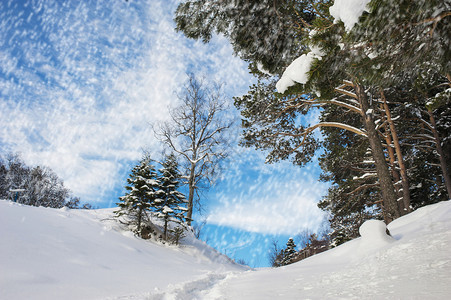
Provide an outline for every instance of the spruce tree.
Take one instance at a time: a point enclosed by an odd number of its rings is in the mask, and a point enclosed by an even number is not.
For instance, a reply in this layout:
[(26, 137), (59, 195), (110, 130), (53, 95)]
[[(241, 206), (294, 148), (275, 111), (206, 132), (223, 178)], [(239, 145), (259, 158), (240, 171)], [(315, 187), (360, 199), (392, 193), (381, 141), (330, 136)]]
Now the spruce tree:
[(296, 246), (294, 242), (293, 238), (289, 238), (287, 242), (286, 247), (284, 251), (283, 259), (282, 260), (281, 265), (287, 265), (293, 262), (293, 260), (296, 254)]
[(179, 180), (181, 176), (178, 169), (178, 163), (174, 154), (166, 156), (161, 168), (159, 178), (159, 187), (160, 191), (159, 196), (151, 205), (154, 211), (157, 212), (157, 216), (164, 220), (164, 239), (168, 241), (168, 233), (173, 232), (177, 233), (175, 228), (168, 228), (168, 223), (171, 222), (183, 227), (186, 221), (185, 215), (187, 210), (186, 205), (187, 201), (183, 193), (179, 192), (178, 190), (181, 184)]
[(119, 209), (115, 213), (117, 218), (124, 217), (126, 224), (133, 226), (133, 231), (140, 236), (143, 223), (149, 220), (148, 211), (149, 213), (151, 207), (158, 198), (162, 194), (159, 190), (159, 183), (157, 178), (157, 174), (150, 158), (145, 155), (138, 164), (133, 168), (127, 181), (128, 185), (124, 187), (127, 191), (125, 196), (119, 198), (121, 202), (117, 203)]

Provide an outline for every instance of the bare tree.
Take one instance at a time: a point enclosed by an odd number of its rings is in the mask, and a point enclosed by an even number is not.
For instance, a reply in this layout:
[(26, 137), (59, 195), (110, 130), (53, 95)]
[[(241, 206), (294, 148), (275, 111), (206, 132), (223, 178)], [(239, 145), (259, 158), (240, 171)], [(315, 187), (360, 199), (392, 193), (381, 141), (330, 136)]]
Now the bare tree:
[(271, 242), (271, 247), (268, 252), (268, 258), (269, 262), (272, 267), (280, 267), (281, 265), (281, 261), (283, 250), (278, 247), (278, 240), (273, 239)]
[[(193, 229), (195, 237), (200, 240), (203, 234), (203, 229), (205, 226), (207, 222), (207, 220), (205, 219), (200, 222), (198, 222), (193, 225)], [(207, 240), (204, 241), (207, 242)], [(208, 240), (208, 237), (207, 238)]]
[(177, 154), (184, 162), (185, 167), (184, 178), (189, 189), (187, 218), (189, 226), (191, 224), (195, 198), (199, 200), (199, 190), (210, 186), (218, 168), (219, 161), (226, 157), (227, 140), (225, 136), (226, 130), (232, 126), (225, 113), (227, 107), (219, 85), (210, 86), (199, 80), (193, 75), (189, 75), (188, 83), (185, 85), (183, 94), (178, 96), (180, 103), (176, 108), (170, 110), (171, 120), (163, 123), (154, 129), (156, 136)]

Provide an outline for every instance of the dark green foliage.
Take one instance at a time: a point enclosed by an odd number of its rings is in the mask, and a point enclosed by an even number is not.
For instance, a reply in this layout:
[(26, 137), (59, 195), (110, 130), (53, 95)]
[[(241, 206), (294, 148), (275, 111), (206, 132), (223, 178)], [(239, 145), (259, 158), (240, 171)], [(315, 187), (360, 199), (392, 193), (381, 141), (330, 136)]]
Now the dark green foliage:
[(71, 197), (71, 198), (64, 206), (70, 209), (94, 209), (94, 208), (91, 204), (87, 203), (83, 203), (82, 205), (79, 197)]
[(305, 24), (311, 24), (315, 16), (315, 9), (321, 9), (322, 1), (315, 1), (314, 8), (311, 1), (287, 0), (283, 1), (263, 0), (218, 0), (214, 1), (199, 0), (195, 1), (184, 1), (177, 8), (175, 18), (177, 31), (182, 31), (187, 37), (208, 42), (214, 33), (222, 34), (228, 38), (233, 47), (236, 54), (253, 65), (254, 71), (258, 62), (265, 69), (272, 73), (280, 73), (297, 55), (303, 46), (300, 42), (303, 37)]
[[(441, 139), (440, 144), (443, 149), (450, 149), (450, 122), (451, 118), (449, 106), (451, 102), (451, 97), (439, 99), (435, 96), (445, 94), (448, 87), (447, 79), (439, 74), (436, 69), (430, 69), (427, 76), (422, 75), (414, 79), (404, 76), (400, 85), (386, 89), (386, 95), (392, 100), (390, 106), (394, 114), (398, 116), (396, 124), (402, 138), (403, 154), (408, 165), (412, 196), (412, 206), (415, 208), (447, 199), (447, 194), (443, 182), (443, 173), (440, 167), (440, 162), (429, 114), (429, 106), (435, 107), (431, 112), (437, 122), (437, 131)], [(445, 156), (451, 152), (444, 151)], [(446, 169), (450, 169), (449, 162)], [(402, 80), (397, 78), (396, 83)]]
[(187, 201), (184, 195), (177, 190), (180, 188), (180, 182), (179, 180), (181, 176), (178, 170), (178, 164), (175, 155), (171, 154), (165, 157), (165, 159), (160, 170), (159, 181), (160, 185), (159, 188), (160, 193), (159, 198), (154, 201), (151, 205), (153, 209), (157, 214), (158, 217), (164, 219), (164, 239), (168, 240), (168, 232), (172, 233), (177, 236), (177, 244), (182, 234), (179, 227), (172, 228), (168, 228), (168, 223), (176, 224), (183, 226), (187, 220), (185, 215), (187, 210), (186, 205)]
[(256, 149), (271, 150), (267, 156), (267, 162), (272, 163), (281, 160), (291, 158), (294, 164), (303, 165), (309, 162), (320, 145), (317, 139), (311, 134), (305, 134), (305, 129), (309, 126), (303, 117), (308, 113), (309, 106), (302, 106), (303, 98), (294, 96), (290, 101), (282, 101), (272, 92), (274, 89), (274, 81), (271, 85), (261, 81), (251, 87), (247, 95), (235, 98), (235, 106), (240, 109), (242, 116), (243, 138), (241, 145), (248, 147), (255, 147)]
[[(379, 189), (373, 160), (367, 139), (345, 130), (337, 128), (322, 128), (324, 140), (322, 144), (324, 151), (319, 160), (322, 171), (321, 180), (332, 184), (326, 196), (319, 202), (318, 206), (329, 213), (329, 220), (332, 231), (331, 240), (337, 245), (347, 240), (358, 236), (358, 229), (365, 219), (374, 218), (380, 218), (381, 211), (375, 203), (380, 199)], [(349, 114), (343, 107), (327, 106), (321, 115), (321, 122), (344, 122), (359, 128), (362, 122), (360, 117), (356, 114)]]
[(370, 3), (372, 12), (361, 17), (361, 21), (350, 33), (349, 40), (355, 44), (363, 43), (370, 53), (376, 56), (372, 60), (363, 61), (355, 67), (367, 71), (371, 69), (375, 70), (369, 77), (376, 83), (384, 85), (391, 85), (397, 78), (397, 73), (406, 72), (413, 76), (418, 75), (418, 67), (428, 69), (430, 64), (434, 64), (436, 71), (444, 75), (451, 71), (451, 47), (449, 35), (451, 31), (451, 2), (441, 0), (400, 0), (396, 1), (386, 0), (374, 0)]
[(124, 221), (127, 225), (132, 226), (132, 230), (137, 234), (141, 236), (142, 223), (149, 222), (148, 213), (151, 207), (163, 193), (159, 189), (160, 184), (158, 180), (156, 171), (152, 161), (148, 156), (144, 156), (141, 160), (140, 163), (133, 168), (129, 177), (127, 180), (128, 185), (124, 188), (127, 190), (126, 196), (120, 197), (120, 202), (117, 204), (119, 208), (115, 213), (117, 218), (124, 217)]
[(289, 239), (287, 242), (285, 250), (283, 252), (283, 256), (281, 260), (281, 264), (282, 266), (287, 265), (292, 263), (295, 257), (296, 253), (296, 246), (294, 242), (293, 238), (289, 238)]
[(304, 259), (319, 253), (326, 251), (330, 248), (330, 239), (328, 235), (325, 235), (321, 237), (314, 233), (308, 237), (308, 240), (305, 246), (297, 252), (292, 261), (292, 262), (296, 262)]
[[(381, 211), (378, 206), (373, 204), (378, 199), (378, 190), (374, 188), (369, 188), (357, 193), (349, 195), (348, 191), (344, 191), (338, 186), (334, 186), (329, 189), (327, 196), (322, 199), (318, 204), (319, 208), (328, 211), (330, 216), (329, 220), (331, 229), (330, 240), (331, 238), (331, 245), (334, 247), (359, 236), (359, 228), (365, 220), (372, 219), (382, 219)], [(357, 185), (353, 187), (358, 187)]]
[[(166, 156), (165, 161), (161, 164), (161, 168), (158, 173), (154, 166), (154, 161), (146, 154), (137, 165), (133, 168), (127, 181), (128, 185), (125, 187), (128, 192), (120, 200), (117, 204), (119, 208), (115, 213), (120, 222), (130, 226), (131, 230), (143, 238), (148, 239), (152, 237), (158, 238), (162, 241), (170, 241), (178, 244), (180, 239), (184, 237), (184, 232), (186, 229), (186, 199), (184, 195), (177, 190), (180, 188), (180, 175), (176, 158), (173, 154)], [(164, 222), (163, 229), (159, 229), (151, 220), (151, 214), (160, 219)]]
[(320, 237), (316, 234), (310, 234), (306, 231), (305, 242), (300, 244), (302, 248), (298, 251), (295, 250), (296, 246), (292, 238), (289, 239), (286, 245), (286, 249), (278, 250), (276, 241), (273, 243), (274, 247), (271, 251), (270, 260), (272, 267), (279, 267), (294, 263), (320, 253), (328, 250), (331, 246), (330, 239), (328, 235), (324, 235)]
[(273, 248), (270, 249), (269, 256), (268, 255), (270, 262), (271, 266), (275, 268), (280, 267), (286, 265), (284, 264), (286, 261), (286, 249), (279, 249), (277, 243), (277, 241), (273, 241)]
[[(325, 152), (320, 159), (320, 164), (323, 171), (321, 179), (332, 183), (327, 196), (319, 203), (319, 207), (329, 212), (334, 245), (338, 245), (345, 241), (358, 236), (358, 229), (364, 220), (372, 218), (381, 218), (380, 209), (377, 203), (380, 196), (379, 188), (375, 184), (377, 178), (370, 176), (361, 179), (363, 174), (370, 174), (375, 166), (371, 164), (362, 164), (362, 162), (371, 160), (371, 152), (367, 153), (368, 145), (367, 141), (340, 129), (324, 128), (323, 133), (324, 138), (323, 145)], [(383, 90), (389, 102), (389, 106), (400, 140), (402, 152), (407, 169), (410, 183), (411, 203), (412, 207), (416, 208), (443, 200), (447, 198), (446, 190), (443, 184), (442, 174), (431, 131), (426, 125), (429, 121), (426, 105), (437, 93), (446, 88), (446, 78), (437, 76), (435, 80), (428, 83), (429, 87), (436, 86), (430, 93), (424, 93), (418, 89), (418, 84), (409, 77), (405, 76), (396, 80), (399, 84)], [(439, 133), (442, 138), (442, 147), (449, 147), (449, 130), (450, 121), (448, 105), (444, 105), (434, 111), (435, 117), (443, 127), (438, 126)], [(352, 119), (354, 115), (348, 114), (341, 108), (326, 107), (320, 121), (336, 121), (343, 120), (358, 127), (359, 118)], [(381, 134), (386, 134), (382, 126), (378, 128)], [(382, 113), (376, 109), (375, 113), (380, 118)]]

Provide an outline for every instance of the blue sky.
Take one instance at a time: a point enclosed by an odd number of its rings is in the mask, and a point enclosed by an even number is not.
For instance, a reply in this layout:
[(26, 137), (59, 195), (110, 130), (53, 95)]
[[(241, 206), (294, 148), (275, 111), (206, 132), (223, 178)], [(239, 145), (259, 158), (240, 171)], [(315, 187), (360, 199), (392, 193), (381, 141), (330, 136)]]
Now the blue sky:
[[(214, 37), (209, 44), (189, 40), (174, 31), (173, 13), (179, 1), (150, 0), (136, 1), (108, 0), (76, 1), (11, 0), (0, 2), (0, 153), (19, 152), (29, 165), (46, 165), (53, 169), (82, 201), (101, 207), (111, 207), (123, 193), (123, 187), (129, 171), (141, 156), (143, 149), (149, 149), (157, 155), (161, 152), (161, 146), (154, 138), (150, 124), (168, 120), (168, 107), (177, 103), (176, 92), (180, 92), (188, 72), (224, 83), (225, 91), (233, 108), (231, 97), (245, 94), (253, 79), (248, 73), (246, 64), (233, 55), (231, 47), (223, 37)], [(320, 227), (324, 216), (316, 205), (327, 188), (326, 184), (317, 182), (319, 171), (315, 162), (303, 169), (293, 166), (288, 162), (271, 165), (264, 165), (264, 154), (237, 146), (240, 129), (236, 127), (234, 133), (233, 148), (219, 183), (206, 194), (204, 216), (208, 222), (203, 234), (208, 243), (234, 258), (242, 258), (252, 266), (267, 266), (267, 251), (273, 238), (284, 244), (289, 237), (307, 229), (314, 231)], [(239, 125), (239, 112), (232, 110), (233, 115)]]

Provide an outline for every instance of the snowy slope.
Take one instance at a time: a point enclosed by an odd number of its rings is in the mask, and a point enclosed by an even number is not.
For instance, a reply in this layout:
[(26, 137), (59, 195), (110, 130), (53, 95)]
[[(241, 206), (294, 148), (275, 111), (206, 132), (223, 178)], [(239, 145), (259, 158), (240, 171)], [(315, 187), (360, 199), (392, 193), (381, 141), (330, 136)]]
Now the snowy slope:
[(389, 224), (392, 238), (384, 234), (384, 226), (375, 221), (366, 223), (361, 229), (362, 238), (351, 241), (341, 246), (291, 265), (276, 269), (246, 270), (218, 254), (202, 242), (192, 239), (187, 240), (189, 245), (181, 248), (163, 246), (136, 238), (117, 229), (111, 221), (101, 221), (111, 214), (111, 210), (80, 211), (76, 210), (60, 210), (22, 206), (6, 201), (0, 201), (0, 299), (451, 299), (451, 202), (449, 201), (422, 208)]
[(233, 275), (227, 280), (218, 285), (207, 294), (207, 299), (404, 299), (451, 299), (451, 202), (447, 201), (419, 209), (412, 213), (391, 223), (388, 227), (394, 239), (380, 237), (378, 232), (370, 228), (365, 236), (328, 251), (291, 265), (276, 269), (269, 269), (256, 272), (247, 272), (240, 276)]
[(119, 231), (114, 222), (102, 220), (111, 216), (112, 210), (79, 210), (57, 209), (23, 206), (7, 201), (0, 201), (0, 299), (93, 299), (155, 293), (173, 283), (180, 283), (214, 277), (225, 272), (241, 271), (245, 268), (235, 264), (200, 241), (190, 240), (191, 245), (180, 248), (173, 246), (169, 247), (138, 239), (129, 233)]

